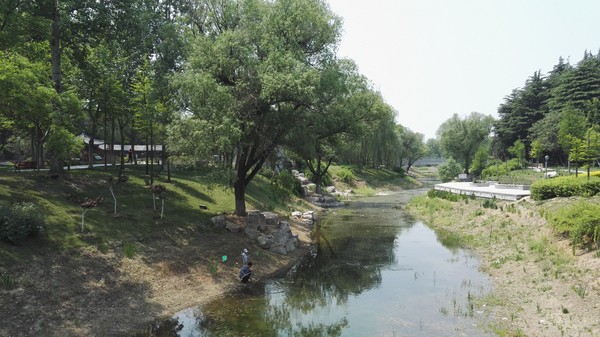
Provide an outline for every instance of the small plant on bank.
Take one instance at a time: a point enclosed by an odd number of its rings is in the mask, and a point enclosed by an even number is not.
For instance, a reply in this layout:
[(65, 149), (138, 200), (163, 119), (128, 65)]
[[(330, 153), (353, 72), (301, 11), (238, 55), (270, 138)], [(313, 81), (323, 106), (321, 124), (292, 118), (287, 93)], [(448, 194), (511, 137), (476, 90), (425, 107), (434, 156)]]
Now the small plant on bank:
[(482, 203), (482, 207), (490, 209), (498, 209), (497, 202), (496, 204), (496, 199), (495, 197), (491, 199), (487, 199)]
[(7, 272), (5, 272), (1, 274), (2, 285), (4, 289), (9, 290), (11, 290), (15, 288), (16, 286), (16, 282), (12, 276)]
[(125, 256), (125, 257), (129, 258), (133, 258), (133, 257), (136, 253), (136, 248), (134, 244), (130, 242), (126, 242), (123, 247), (123, 252)]
[(573, 290), (577, 295), (583, 299), (585, 298), (586, 294), (586, 289), (583, 285), (579, 284), (580, 285), (573, 285), (572, 288)]
[(216, 261), (210, 260), (208, 264), (210, 274), (214, 276), (216, 275), (218, 271), (218, 265), (220, 264)]

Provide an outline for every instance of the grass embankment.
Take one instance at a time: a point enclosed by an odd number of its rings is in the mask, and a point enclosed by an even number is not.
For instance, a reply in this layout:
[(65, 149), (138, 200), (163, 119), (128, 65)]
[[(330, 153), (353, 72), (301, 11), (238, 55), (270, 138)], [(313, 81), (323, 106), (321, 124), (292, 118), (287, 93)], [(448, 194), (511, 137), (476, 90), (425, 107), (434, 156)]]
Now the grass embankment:
[[(234, 208), (234, 197), (231, 189), (211, 177), (210, 171), (179, 171), (173, 174), (170, 184), (166, 182), (166, 176), (163, 172), (153, 183), (165, 186), (164, 201), (164, 216), (160, 219), (161, 207), (161, 200), (153, 200), (153, 195), (149, 188), (144, 166), (137, 167), (128, 166), (125, 172), (128, 178), (127, 182), (117, 184), (114, 189), (117, 204), (115, 213), (114, 201), (109, 186), (109, 179), (115, 179), (117, 174), (116, 168), (97, 168), (93, 171), (85, 170), (71, 170), (63, 178), (55, 179), (49, 178), (47, 172), (16, 172), (6, 171), (0, 173), (0, 204), (7, 206), (19, 202), (31, 202), (37, 206), (47, 225), (47, 236), (31, 240), (17, 247), (4, 243), (0, 243), (0, 266), (25, 260), (30, 253), (42, 253), (45, 249), (55, 250), (63, 250), (90, 245), (101, 245), (108, 242), (120, 241), (130, 237), (143, 237), (157, 231), (171, 230), (180, 227), (191, 227), (207, 223), (213, 215), (223, 213), (231, 213)], [(289, 210), (294, 199), (259, 175), (248, 188), (247, 201), (248, 209), (272, 210), (281, 212)], [(81, 231), (82, 209), (77, 202), (72, 201), (73, 197), (79, 199), (103, 197), (104, 201), (99, 207), (90, 209), (85, 213), (84, 232)]]
[(582, 201), (598, 204), (600, 198), (558, 198), (542, 202), (526, 200), (516, 202), (483, 200), (469, 198), (453, 202), (444, 199), (421, 196), (414, 199), (407, 207), (408, 211), (435, 229), (442, 242), (447, 241), (457, 242), (476, 251), (481, 258), (481, 269), (491, 276), (494, 287), (489, 295), (478, 300), (480, 305), (485, 305), (490, 329), (501, 336), (600, 336), (600, 327), (598, 319), (600, 315), (600, 254), (589, 247), (573, 247), (569, 239), (551, 228), (546, 219), (562, 209)]

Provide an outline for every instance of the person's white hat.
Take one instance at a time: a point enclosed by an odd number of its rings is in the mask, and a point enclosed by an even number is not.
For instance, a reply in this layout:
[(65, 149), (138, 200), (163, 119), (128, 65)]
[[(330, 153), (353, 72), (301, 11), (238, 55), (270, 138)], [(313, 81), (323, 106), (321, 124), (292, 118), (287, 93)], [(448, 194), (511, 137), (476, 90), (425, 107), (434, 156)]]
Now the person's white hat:
[(245, 247), (243, 250), (244, 253), (247, 253), (248, 251)]

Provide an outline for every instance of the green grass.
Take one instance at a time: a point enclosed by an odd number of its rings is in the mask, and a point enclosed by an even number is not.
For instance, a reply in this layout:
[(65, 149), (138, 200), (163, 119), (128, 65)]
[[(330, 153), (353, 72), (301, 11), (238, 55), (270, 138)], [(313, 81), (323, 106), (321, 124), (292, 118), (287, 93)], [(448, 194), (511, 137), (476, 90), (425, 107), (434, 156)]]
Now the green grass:
[[(343, 182), (347, 187), (352, 189), (356, 194), (364, 196), (371, 196), (375, 194), (377, 190), (387, 189), (391, 190), (401, 188), (413, 188), (422, 185), (419, 181), (407, 175), (383, 168), (379, 169), (365, 167), (332, 165), (328, 170), (329, 173), (336, 181), (347, 180), (346, 174), (348, 170), (352, 170), (355, 180), (349, 183)], [(343, 179), (338, 176), (342, 175)]]
[[(153, 194), (146, 185), (145, 167), (141, 165), (137, 167), (128, 166), (124, 173), (129, 177), (127, 182), (119, 184), (114, 190), (117, 201), (117, 215), (113, 214), (114, 210), (114, 202), (109, 187), (108, 178), (117, 176), (116, 168), (97, 168), (93, 170), (73, 170), (67, 173), (64, 178), (51, 179), (45, 171), (37, 172), (22, 172), (0, 171), (0, 204), (8, 206), (13, 203), (26, 201), (35, 203), (43, 213), (47, 229), (47, 237), (32, 238), (20, 246), (14, 246), (0, 241), (0, 267), (5, 264), (27, 261), (32, 254), (41, 254), (48, 250), (63, 250), (92, 245), (97, 246), (107, 242), (121, 241), (128, 237), (142, 237), (155, 232), (183, 227), (207, 224), (214, 215), (224, 213), (232, 213), (235, 208), (233, 189), (215, 178), (206, 170), (177, 170), (172, 173), (171, 183), (166, 182), (166, 176), (163, 172), (156, 178), (154, 183), (166, 186), (164, 216), (160, 219), (160, 200), (156, 201), (156, 211), (153, 207)], [(291, 197), (262, 176), (257, 176), (249, 185), (246, 196), (246, 205), (248, 210), (255, 209), (285, 212), (290, 212)], [(99, 207), (90, 209), (85, 213), (85, 232), (81, 234), (81, 218), (82, 208), (76, 203), (67, 199), (68, 194), (79, 199), (103, 197), (104, 201)], [(211, 230), (211, 226), (206, 226), (207, 230)], [(205, 210), (200, 205), (206, 206)]]

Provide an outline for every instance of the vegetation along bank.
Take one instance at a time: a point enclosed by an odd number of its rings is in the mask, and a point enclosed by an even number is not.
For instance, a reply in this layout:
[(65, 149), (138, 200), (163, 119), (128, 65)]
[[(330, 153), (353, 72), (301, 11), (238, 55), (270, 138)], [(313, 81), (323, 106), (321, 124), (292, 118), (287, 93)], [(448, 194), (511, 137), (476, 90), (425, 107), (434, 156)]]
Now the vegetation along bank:
[(484, 307), (486, 326), (500, 336), (599, 336), (600, 298), (600, 252), (598, 248), (598, 236), (600, 232), (600, 221), (599, 196), (589, 197), (576, 196), (560, 197), (537, 201), (529, 198), (515, 202), (474, 198), (430, 191), (430, 193), (413, 199), (407, 207), (408, 212), (421, 219), (436, 230), (441, 240), (473, 249), (481, 259), (481, 268), (490, 275), (494, 285), (490, 294), (476, 300)]

